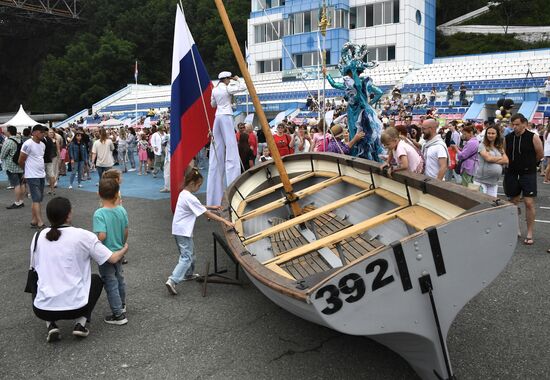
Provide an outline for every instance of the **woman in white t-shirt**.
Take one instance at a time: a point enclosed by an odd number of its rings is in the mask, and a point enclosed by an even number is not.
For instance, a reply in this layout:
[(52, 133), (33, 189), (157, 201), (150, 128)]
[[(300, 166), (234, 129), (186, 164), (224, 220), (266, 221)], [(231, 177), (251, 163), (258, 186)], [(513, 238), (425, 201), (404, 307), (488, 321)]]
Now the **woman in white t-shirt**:
[(93, 143), (92, 150), (92, 162), (95, 162), (95, 164), (100, 181), (101, 180), (103, 173), (108, 170), (114, 166), (114, 159), (113, 157), (114, 145), (112, 140), (108, 138), (106, 130), (103, 127), (100, 131), (100, 138)]
[(170, 294), (177, 295), (176, 285), (181, 282), (195, 279), (200, 276), (194, 273), (195, 262), (195, 258), (193, 250), (193, 231), (195, 222), (198, 216), (204, 215), (210, 219), (225, 223), (228, 227), (233, 228), (235, 224), (207, 210), (220, 210), (222, 206), (203, 206), (197, 198), (192, 193), (197, 192), (200, 188), (204, 179), (197, 168), (192, 168), (185, 176), (184, 182), (186, 186), (179, 194), (173, 217), (172, 226), (172, 230), (180, 255), (179, 260), (172, 273), (165, 284)]
[(72, 215), (70, 201), (62, 197), (56, 197), (49, 201), (46, 208), (46, 214), (52, 226), (36, 233), (31, 244), (31, 266), (35, 268), (38, 275), (37, 288), (33, 303), (33, 311), (37, 317), (47, 322), (48, 333), (46, 342), (53, 342), (61, 339), (60, 330), (56, 324), (57, 320), (75, 320), (73, 335), (82, 338), (86, 337), (89, 333), (85, 323), (90, 320), (92, 312), (103, 288), (103, 284), (99, 276), (91, 273), (91, 258), (100, 265), (106, 262), (117, 263), (129, 249), (127, 243), (120, 251), (112, 252), (99, 241), (96, 235), (89, 231), (71, 226)]
[[(388, 157), (386, 162), (382, 164), (381, 168), (389, 167), (388, 173), (391, 177), (391, 173), (402, 170), (407, 170), (414, 173), (422, 173), (424, 168), (424, 161), (422, 156), (414, 145), (406, 137), (400, 136), (396, 128), (389, 127), (381, 133), (381, 142), (382, 144), (388, 152)], [(392, 163), (395, 159), (396, 166), (392, 168)]]

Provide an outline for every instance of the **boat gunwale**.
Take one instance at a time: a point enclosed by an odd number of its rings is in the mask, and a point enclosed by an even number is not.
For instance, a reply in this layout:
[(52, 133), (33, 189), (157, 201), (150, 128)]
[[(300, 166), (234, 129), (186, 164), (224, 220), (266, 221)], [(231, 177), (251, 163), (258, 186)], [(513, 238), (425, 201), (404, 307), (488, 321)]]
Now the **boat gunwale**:
[[(362, 257), (335, 271), (328, 276), (311, 287), (303, 289), (297, 288), (298, 282), (281, 276), (266, 267), (248, 252), (236, 230), (224, 227), (223, 230), (228, 243), (233, 251), (233, 255), (245, 271), (263, 284), (281, 293), (307, 303), (309, 295), (340, 272), (369, 258), (388, 248), (387, 244), (382, 246)], [(472, 212), (480, 212), (484, 210), (477, 210), (480, 206), (493, 207), (507, 207), (511, 205), (508, 201), (500, 203), (494, 198), (480, 192), (468, 189), (454, 183), (447, 183), (418, 174), (402, 171), (393, 174), (391, 179), (402, 184), (419, 190), (438, 198), (443, 198), (446, 202), (452, 203), (465, 210), (462, 215)], [(359, 158), (330, 153), (304, 153), (282, 157), (284, 162), (303, 161), (307, 155), (313, 166), (313, 161), (327, 161), (366, 171), (366, 174), (377, 174), (381, 176), (388, 177), (380, 168), (379, 163)], [(238, 186), (246, 181), (256, 173), (274, 165), (273, 163), (268, 161), (250, 169), (232, 182), (224, 194), (222, 217), (231, 218), (232, 212), (230, 206), (230, 201), (238, 190)], [(424, 230), (420, 230), (399, 240), (404, 242), (427, 232)], [(438, 227), (453, 221), (447, 220), (433, 227)]]

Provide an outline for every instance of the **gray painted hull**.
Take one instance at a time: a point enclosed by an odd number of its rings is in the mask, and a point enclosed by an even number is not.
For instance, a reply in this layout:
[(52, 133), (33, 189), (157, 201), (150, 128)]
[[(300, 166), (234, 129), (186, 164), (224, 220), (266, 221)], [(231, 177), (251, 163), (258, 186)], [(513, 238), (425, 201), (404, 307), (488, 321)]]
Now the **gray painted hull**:
[[(308, 285), (306, 299), (302, 300), (293, 297), (281, 287), (273, 286), (259, 278), (257, 273), (248, 273), (244, 264), (245, 272), (258, 289), (276, 304), (299, 317), (346, 334), (366, 336), (390, 348), (402, 356), (423, 379), (448, 378), (452, 370), (446, 346), (447, 333), (454, 319), (463, 306), (498, 276), (513, 255), (517, 241), (518, 218), (516, 207), (510, 204), (495, 204), (490, 207), (481, 207), (478, 212), (473, 208), (436, 226), (437, 236), (441, 249), (441, 256), (436, 260), (427, 231), (410, 232), (380, 231), (385, 236), (384, 247), (374, 254), (346, 265), (323, 280)], [(246, 248), (260, 263), (269, 258), (264, 245), (253, 243)], [(431, 280), (433, 298), (440, 326), (438, 331), (429, 294), (421, 289), (420, 278)], [(349, 209), (345, 213), (351, 220), (366, 211)], [(412, 199), (422, 203), (422, 193), (412, 193)], [(435, 209), (442, 203), (433, 200), (428, 200)], [(402, 256), (398, 255), (394, 248), (398, 244), (402, 249)], [(318, 203), (330, 192), (318, 194)], [(263, 219), (269, 218), (271, 214), (267, 213)], [(234, 240), (229, 244), (237, 245)]]

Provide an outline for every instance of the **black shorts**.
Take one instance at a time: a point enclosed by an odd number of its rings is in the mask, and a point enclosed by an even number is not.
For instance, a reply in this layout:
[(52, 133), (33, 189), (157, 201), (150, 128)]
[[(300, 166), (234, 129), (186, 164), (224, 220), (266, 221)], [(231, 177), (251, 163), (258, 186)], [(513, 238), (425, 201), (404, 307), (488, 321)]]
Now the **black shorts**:
[(10, 185), (11, 186), (15, 187), (19, 186), (23, 184), (23, 173), (13, 173), (8, 170), (6, 170), (6, 173), (8, 177)]
[(537, 173), (536, 173), (522, 174), (518, 174), (506, 173), (504, 177), (503, 183), (504, 191), (507, 197), (511, 198), (519, 196), (521, 193), (525, 197), (537, 197)]

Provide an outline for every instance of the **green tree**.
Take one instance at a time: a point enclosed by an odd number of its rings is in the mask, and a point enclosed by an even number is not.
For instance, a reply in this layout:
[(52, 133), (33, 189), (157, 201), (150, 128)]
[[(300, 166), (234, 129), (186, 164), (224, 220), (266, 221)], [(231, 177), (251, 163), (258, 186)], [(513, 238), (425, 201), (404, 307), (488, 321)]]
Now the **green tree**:
[(113, 32), (108, 30), (99, 38), (89, 33), (82, 34), (74, 43), (69, 45), (65, 54), (61, 57), (48, 56), (39, 78), (39, 84), (34, 94), (33, 103), (35, 107), (51, 111), (72, 113), (90, 105), (125, 85), (131, 74), (135, 52), (135, 45), (128, 41), (116, 37)]

